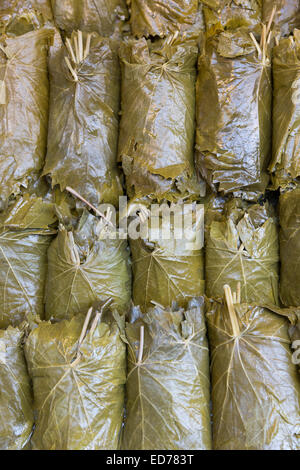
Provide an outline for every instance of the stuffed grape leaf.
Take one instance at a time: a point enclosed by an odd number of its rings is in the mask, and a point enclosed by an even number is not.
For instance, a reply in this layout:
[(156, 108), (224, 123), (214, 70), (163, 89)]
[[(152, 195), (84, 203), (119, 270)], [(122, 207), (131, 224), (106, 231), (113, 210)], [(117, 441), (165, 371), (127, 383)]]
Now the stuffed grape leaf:
[(47, 65), (48, 42), (51, 31), (42, 29), (17, 37), (0, 37), (0, 185), (0, 211), (4, 208), (6, 202), (11, 195), (19, 194), (21, 186), (27, 187), (28, 185), (43, 167), (46, 148), (48, 117), (48, 99), (49, 89)]
[[(48, 143), (46, 163), (43, 171), (44, 175), (50, 175), (53, 187), (58, 184), (62, 192), (68, 185), (78, 192), (86, 199), (96, 206), (102, 203), (118, 204), (118, 198), (123, 192), (117, 167), (117, 151), (119, 116), (120, 86), (119, 60), (115, 43), (108, 39), (103, 39), (95, 33), (91, 35), (77, 33), (73, 33), (71, 40), (67, 38), (67, 46), (63, 44), (58, 34), (56, 34), (55, 43), (50, 49), (50, 109)], [(75, 57), (75, 46), (78, 46), (78, 39), (81, 43), (83, 54), (78, 61)]]
[(166, 0), (163, 2), (158, 2), (154, 0), (129, 0), (128, 2), (131, 8), (131, 12), (130, 21), (133, 35), (139, 37), (159, 36), (162, 37), (179, 31), (187, 33), (198, 33), (204, 29), (204, 25), (202, 13), (202, 3), (198, 0)]
[(237, 197), (242, 197), (249, 200), (256, 200), (265, 192), (269, 179), (267, 172), (271, 149), (271, 108), (272, 98), (271, 63), (267, 51), (264, 59), (258, 52), (248, 32), (240, 31), (235, 32), (225, 31), (206, 40), (202, 46), (198, 64), (197, 95), (196, 168), (199, 173), (215, 192), (232, 193)]
[(126, 0), (68, 0), (51, 0), (55, 22), (58, 27), (69, 34), (74, 30), (78, 30), (78, 29), (89, 32), (96, 32), (103, 36), (111, 36), (120, 23), (124, 21), (128, 14), (126, 6)]
[(115, 306), (122, 315), (128, 310), (131, 298), (131, 272), (128, 247), (126, 241), (110, 238), (102, 222), (90, 214), (84, 213), (76, 229), (67, 229), (61, 225), (57, 236), (50, 246), (48, 253), (48, 272), (46, 286), (45, 301), (46, 319), (69, 319), (75, 314), (87, 310), (97, 301), (112, 297)]
[(288, 320), (266, 308), (245, 304), (236, 304), (234, 308), (239, 330), (233, 334), (233, 326), (227, 306), (220, 302), (211, 302), (207, 314), (208, 327), (211, 350), (212, 379), (213, 429), (213, 442), (215, 450), (300, 450), (300, 384), (296, 366), (293, 364), (288, 331), (289, 325)]
[(206, 260), (205, 265), (206, 293), (208, 297), (217, 298), (223, 295), (223, 284), (230, 284), (235, 285), (241, 281), (241, 293), (243, 302), (263, 302), (269, 304), (278, 304), (279, 276), (279, 244), (277, 223), (268, 205), (262, 206), (249, 204), (236, 198), (224, 204), (221, 216), (217, 210), (211, 217), (211, 221), (207, 229), (206, 244)]
[(44, 313), (44, 291), (47, 269), (47, 251), (55, 231), (51, 227), (56, 221), (53, 204), (33, 195), (26, 195), (17, 199), (0, 218), (0, 328), (5, 328), (9, 325), (17, 325), (24, 319), (27, 313), (38, 315), (42, 318)]
[[(138, 317), (133, 324), (127, 324), (126, 331), (128, 347), (127, 409), (122, 448), (128, 450), (209, 450), (211, 446), (210, 411), (209, 359), (204, 316), (204, 299), (193, 299), (186, 310), (156, 308), (143, 315), (138, 311), (133, 314)], [(144, 327), (144, 345), (140, 341), (140, 330)]]
[(30, 334), (25, 346), (25, 352), (34, 391), (34, 406), (37, 417), (32, 442), (33, 449), (44, 450), (114, 450), (118, 448), (120, 430), (122, 425), (124, 405), (124, 393), (126, 378), (126, 346), (122, 339), (121, 320), (117, 317), (117, 322), (110, 313), (106, 312), (101, 316), (92, 316), (86, 325), (84, 316), (80, 315), (56, 324), (42, 323)]
[[(144, 313), (156, 302), (166, 308), (175, 301), (182, 307), (187, 307), (188, 301), (194, 297), (198, 297), (204, 294), (204, 257), (201, 244), (194, 246), (189, 246), (189, 241), (187, 236), (177, 240), (174, 225), (174, 220), (168, 221), (160, 216), (158, 224), (159, 228), (165, 230), (167, 237), (163, 238), (163, 232), (156, 234), (155, 230), (151, 231), (151, 225), (149, 228), (149, 233), (147, 238), (130, 239), (130, 244), (132, 255), (133, 283), (133, 300), (134, 304), (139, 306)], [(196, 217), (194, 213), (194, 224), (196, 224)]]
[(300, 28), (300, 4), (299, 0), (263, 0), (263, 22), (266, 23), (270, 20), (272, 13), (273, 8), (276, 7), (276, 14), (274, 18), (274, 24), (276, 28), (280, 30), (281, 34), (287, 36), (293, 32), (294, 28)]
[(280, 289), (280, 297), (283, 304), (288, 307), (294, 306), (296, 307), (300, 305), (300, 186), (296, 189), (282, 193), (280, 197), (280, 250), (281, 266)]
[(198, 198), (203, 187), (197, 182), (194, 166), (195, 96), (196, 62), (198, 49), (192, 41), (183, 41), (173, 37), (152, 42), (145, 39), (129, 40), (122, 45), (120, 51), (123, 74), (122, 93), (122, 116), (120, 125), (119, 154), (126, 177), (128, 196), (133, 199), (148, 196), (153, 199), (173, 201), (184, 198)]
[(298, 178), (300, 179), (300, 145), (299, 141), (300, 123), (300, 73), (299, 69), (300, 61), (300, 30), (295, 30), (294, 35), (280, 40), (279, 44), (273, 48), (273, 81), (274, 85), (273, 118), (273, 157), (269, 168), (273, 174), (273, 183), (275, 188), (282, 187), (286, 187), (289, 183)]
[(23, 349), (23, 343), (24, 335), (22, 331), (15, 328), (10, 327), (6, 330), (0, 330), (0, 406), (1, 410), (0, 421), (0, 450), (21, 450), (25, 448), (30, 438), (33, 428), (34, 421), (33, 410), (33, 400), (30, 381), (26, 365)]

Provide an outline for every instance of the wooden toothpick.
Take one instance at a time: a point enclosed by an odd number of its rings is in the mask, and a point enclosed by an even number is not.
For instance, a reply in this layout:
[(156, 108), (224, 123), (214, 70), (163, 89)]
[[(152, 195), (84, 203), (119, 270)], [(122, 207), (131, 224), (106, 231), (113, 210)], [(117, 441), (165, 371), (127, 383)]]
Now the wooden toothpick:
[(141, 326), (140, 329), (140, 341), (138, 357), (138, 364), (141, 364), (143, 358), (144, 340), (144, 326)]

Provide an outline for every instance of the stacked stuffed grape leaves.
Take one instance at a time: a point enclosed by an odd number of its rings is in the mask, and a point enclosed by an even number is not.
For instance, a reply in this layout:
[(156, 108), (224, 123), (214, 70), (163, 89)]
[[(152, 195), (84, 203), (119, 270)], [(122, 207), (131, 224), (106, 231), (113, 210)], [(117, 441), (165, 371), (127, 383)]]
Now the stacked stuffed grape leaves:
[(122, 113), (119, 142), (119, 154), (126, 177), (127, 191), (130, 198), (141, 198), (148, 196), (153, 199), (173, 201), (183, 198), (197, 198), (203, 188), (197, 181), (194, 168), (195, 95), (196, 63), (198, 49), (193, 41), (187, 41), (171, 36), (166, 39), (153, 42), (145, 39), (129, 40), (122, 45), (120, 50), (123, 74), (122, 95)]
[(57, 33), (55, 40), (55, 44), (50, 50), (50, 82), (51, 87), (48, 144), (46, 162), (43, 173), (51, 176), (52, 186), (59, 185), (61, 192), (70, 186), (97, 207), (101, 203), (107, 203), (118, 204), (118, 197), (123, 193), (117, 166), (118, 118), (120, 94), (120, 78), (119, 63), (116, 44), (111, 40), (102, 38), (95, 33), (91, 34), (78, 32), (72, 34), (72, 38), (67, 38), (65, 46)]
[(1, 410), (0, 431), (0, 446), (1, 450), (20, 450), (27, 448), (32, 432), (34, 423), (33, 408), (33, 401), (30, 380), (27, 369), (23, 350), (24, 332), (20, 329), (10, 327), (5, 330), (0, 330), (0, 406)]
[(300, 384), (296, 366), (292, 361), (292, 355), (288, 330), (289, 322), (285, 317), (257, 305), (238, 303), (229, 307), (223, 302), (211, 301), (207, 314), (209, 337), (211, 349), (212, 380), (213, 428), (214, 450), (300, 450)]
[(127, 324), (126, 331), (128, 346), (127, 409), (122, 448), (128, 450), (180, 450), (184, 449), (195, 450), (211, 450), (209, 363), (208, 349), (204, 316), (204, 299), (194, 299), (189, 304), (187, 309), (164, 309), (157, 307), (144, 315), (136, 308), (133, 313), (134, 322)]
[(131, 10), (130, 21), (133, 35), (139, 37), (159, 36), (163, 37), (178, 31), (188, 34), (189, 33), (199, 34), (204, 29), (204, 25), (202, 13), (202, 2), (198, 0), (165, 0), (161, 3), (154, 0), (128, 0)]
[(249, 200), (257, 200), (264, 192), (270, 179), (266, 170), (270, 159), (271, 143), (271, 108), (272, 98), (271, 65), (267, 44), (261, 50), (255, 38), (245, 31), (224, 31), (206, 40), (202, 46), (198, 64), (197, 101), (196, 167), (202, 178), (206, 180), (213, 190), (222, 192), (226, 194), (230, 193)]
[(34, 407), (37, 417), (32, 442), (33, 449), (44, 450), (114, 450), (118, 448), (119, 438), (123, 417), (126, 374), (126, 347), (122, 337), (124, 327), (118, 315), (105, 310), (105, 304), (94, 309), (90, 309), (87, 316), (78, 315), (69, 321), (65, 320), (56, 324), (43, 322), (30, 334), (25, 346), (25, 351), (34, 392)]

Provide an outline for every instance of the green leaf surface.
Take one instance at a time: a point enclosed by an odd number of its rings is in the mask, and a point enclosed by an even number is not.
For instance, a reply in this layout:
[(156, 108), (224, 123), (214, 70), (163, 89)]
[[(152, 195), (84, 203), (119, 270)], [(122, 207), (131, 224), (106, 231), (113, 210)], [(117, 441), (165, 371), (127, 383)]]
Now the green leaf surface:
[[(128, 450), (194, 450), (198, 449), (207, 450), (211, 449), (209, 374), (209, 366), (208, 349), (204, 316), (203, 299), (192, 301), (186, 311), (182, 310), (174, 311), (157, 308), (148, 312), (147, 316), (140, 316), (133, 324), (127, 324), (126, 331), (128, 346), (127, 411), (123, 439), (122, 448)], [(138, 361), (140, 345), (140, 327), (144, 326), (144, 343), (142, 361)]]
[(131, 14), (130, 21), (133, 35), (140, 38), (142, 37), (157, 36), (163, 37), (178, 31), (188, 33), (198, 33), (204, 29), (204, 25), (202, 11), (202, 6), (200, 0), (165, 0), (161, 3), (154, 0), (127, 0), (131, 9)]
[(27, 370), (22, 344), (23, 340), (23, 331), (10, 327), (6, 330), (0, 330), (0, 406), (1, 410), (0, 417), (0, 450), (22, 450), (27, 444), (30, 438), (32, 431), (34, 422), (33, 409), (33, 400), (29, 376)]
[(25, 317), (29, 313), (43, 317), (44, 311), (44, 291), (47, 269), (47, 252), (55, 230), (48, 227), (56, 221), (53, 204), (35, 196), (26, 195), (18, 198), (7, 211), (0, 216), (0, 328), (5, 328), (10, 325), (18, 325)]
[(280, 297), (283, 304), (287, 307), (300, 305), (300, 188), (295, 189), (281, 194), (280, 199), (280, 249), (281, 265), (280, 288)]
[(96, 32), (101, 35), (106, 36), (111, 36), (114, 32), (118, 24), (126, 18), (128, 14), (126, 6), (126, 0), (51, 0), (55, 22), (58, 27), (69, 34), (74, 30), (79, 30), (91, 32)]
[(51, 22), (53, 18), (51, 7), (51, 0), (2, 0), (0, 7), (0, 33), (6, 33), (13, 36), (19, 36), (33, 30), (38, 29), (46, 24)]

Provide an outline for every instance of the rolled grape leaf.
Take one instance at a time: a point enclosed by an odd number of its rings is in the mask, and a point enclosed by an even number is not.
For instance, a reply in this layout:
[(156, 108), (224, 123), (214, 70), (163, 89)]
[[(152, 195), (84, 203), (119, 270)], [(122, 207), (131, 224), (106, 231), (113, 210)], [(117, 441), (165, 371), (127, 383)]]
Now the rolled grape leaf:
[[(117, 166), (118, 117), (120, 102), (120, 71), (116, 45), (112, 40), (102, 38), (95, 33), (91, 35), (79, 33), (72, 34), (71, 40), (67, 38), (67, 47), (62, 42), (58, 33), (56, 34), (54, 46), (50, 48), (50, 111), (47, 156), (43, 174), (51, 176), (52, 186), (59, 185), (61, 191), (70, 186), (97, 207), (101, 203), (118, 204), (118, 197), (123, 193)], [(76, 49), (80, 56), (76, 56)]]
[(210, 35), (219, 30), (229, 29), (233, 30), (242, 27), (248, 30), (250, 29), (254, 29), (259, 26), (262, 20), (262, 6), (263, 0), (202, 0), (204, 17), (207, 33)]
[(206, 295), (212, 298), (217, 298), (223, 295), (223, 284), (230, 284), (234, 286), (241, 281), (241, 293), (243, 302), (262, 302), (268, 304), (278, 304), (279, 276), (279, 240), (277, 223), (268, 204), (264, 206), (247, 203), (238, 199), (234, 199), (225, 204), (221, 213), (217, 210), (211, 216), (211, 220), (207, 227), (206, 242), (206, 261), (205, 265)]
[(275, 46), (273, 50), (273, 81), (274, 85), (273, 118), (273, 157), (269, 168), (273, 175), (273, 184), (275, 188), (288, 186), (293, 180), (300, 179), (300, 145), (299, 141), (300, 123), (300, 72), (299, 68), (300, 62), (300, 30), (295, 30), (294, 35), (280, 40), (279, 45)]
[(276, 13), (274, 17), (273, 26), (280, 31), (282, 35), (288, 35), (293, 32), (294, 28), (300, 28), (300, 5), (299, 0), (263, 0), (263, 22), (266, 23), (270, 20), (272, 13), (273, 8), (276, 7)]
[(51, 6), (51, 0), (2, 0), (0, 7), (0, 33), (5, 33), (14, 36), (19, 36), (44, 26), (47, 24), (51, 24), (53, 18)]
[(23, 321), (27, 313), (38, 315), (43, 319), (44, 309), (44, 291), (47, 269), (47, 252), (55, 231), (51, 227), (56, 221), (54, 206), (51, 202), (43, 200), (42, 198), (27, 194), (23, 197), (18, 198), (0, 218), (0, 328), (5, 328), (10, 325), (16, 325)]
[(104, 300), (109, 297), (113, 299), (113, 305), (122, 315), (128, 310), (131, 298), (131, 272), (128, 247), (126, 241), (115, 238), (110, 238), (104, 224), (92, 215), (84, 213), (76, 229), (68, 229), (61, 225), (57, 236), (50, 246), (48, 253), (48, 272), (46, 286), (45, 301), (46, 319), (69, 319), (74, 315), (87, 310), (97, 301)]
[[(174, 300), (182, 307), (187, 307), (188, 302), (193, 298), (204, 294), (204, 258), (201, 241), (192, 244), (184, 233), (181, 238), (177, 238), (174, 218), (170, 218), (169, 222), (160, 215), (158, 221), (159, 234), (155, 229), (151, 230), (150, 224), (147, 238), (130, 239), (130, 244), (132, 255), (133, 283), (133, 302), (145, 313), (155, 302), (167, 308)], [(192, 217), (193, 226), (198, 226), (195, 212)]]
[(202, 13), (202, 3), (198, 0), (166, 0), (163, 2), (158, 2), (154, 0), (129, 0), (128, 2), (131, 7), (131, 14), (130, 21), (133, 35), (139, 37), (159, 36), (162, 37), (177, 31), (188, 33), (198, 33), (204, 29), (204, 25)]
[[(211, 349), (213, 422), (213, 444), (215, 450), (300, 450), (300, 384), (296, 366), (293, 362), (288, 331), (289, 323), (287, 319), (266, 308), (245, 304), (235, 304), (232, 318), (225, 303), (211, 302), (207, 315), (209, 337)], [(238, 322), (235, 328), (233, 320)]]
[(226, 31), (207, 39), (202, 48), (198, 63), (197, 100), (196, 167), (202, 178), (206, 180), (213, 190), (225, 193), (232, 193), (237, 197), (242, 197), (249, 200), (257, 200), (260, 195), (264, 193), (268, 183), (269, 177), (266, 170), (269, 163), (271, 147), (271, 109), (272, 97), (271, 74), (271, 63), (267, 52), (264, 60), (258, 53), (248, 32), (239, 31), (235, 32)]
[(197, 198), (203, 188), (197, 181), (194, 169), (195, 88), (197, 48), (192, 41), (183, 41), (172, 36), (165, 40), (158, 40), (153, 43), (144, 39), (128, 41), (122, 45), (120, 53), (123, 73), (122, 96), (122, 113), (119, 142), (119, 154), (126, 177), (127, 189), (130, 198), (142, 198), (147, 195), (153, 199), (173, 201), (183, 198)]
[(114, 450), (118, 448), (120, 430), (122, 425), (124, 405), (124, 393), (126, 378), (126, 346), (122, 339), (121, 321), (116, 315), (117, 321), (107, 312), (100, 317), (97, 312), (85, 321), (84, 316), (80, 315), (73, 318), (69, 321), (63, 321), (57, 324), (42, 323), (30, 334), (25, 346), (25, 352), (34, 391), (34, 406), (37, 417), (32, 442), (33, 449), (44, 450)]
[(39, 173), (43, 166), (46, 148), (48, 117), (48, 96), (49, 90), (47, 66), (48, 41), (52, 31), (41, 29), (19, 37), (10, 38), (3, 36), (0, 40), (0, 182), (0, 210), (3, 210), (5, 204), (9, 197), (19, 193), (21, 186), (27, 187), (29, 183)]
[[(204, 314), (204, 299), (194, 299), (189, 305), (186, 311), (182, 310), (154, 308), (143, 317), (139, 311), (134, 314), (138, 317), (134, 323), (127, 324), (126, 331), (128, 346), (127, 410), (123, 437), (122, 448), (128, 450), (207, 450), (211, 448), (209, 361)], [(141, 328), (144, 328), (144, 343), (141, 345)]]
[(89, 32), (96, 32), (103, 36), (111, 36), (120, 23), (122, 23), (127, 18), (128, 14), (126, 6), (126, 0), (67, 0), (51, 0), (55, 22), (58, 27), (69, 34), (74, 30), (81, 30)]
[(23, 338), (24, 334), (21, 330), (10, 327), (6, 330), (0, 330), (0, 405), (1, 409), (0, 432), (0, 450), (23, 450), (27, 445), (31, 435), (34, 423), (33, 408), (33, 401), (29, 375), (27, 369), (23, 349)]
[(300, 271), (299, 267), (300, 253), (300, 186), (296, 189), (282, 193), (280, 197), (280, 250), (281, 266), (280, 289), (280, 297), (283, 304), (288, 307), (300, 305)]

